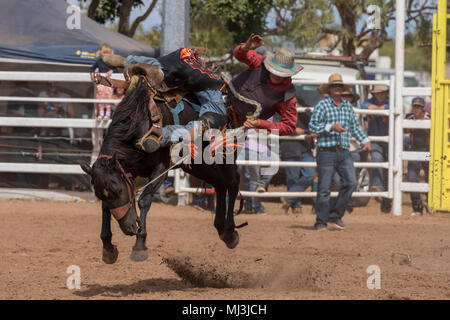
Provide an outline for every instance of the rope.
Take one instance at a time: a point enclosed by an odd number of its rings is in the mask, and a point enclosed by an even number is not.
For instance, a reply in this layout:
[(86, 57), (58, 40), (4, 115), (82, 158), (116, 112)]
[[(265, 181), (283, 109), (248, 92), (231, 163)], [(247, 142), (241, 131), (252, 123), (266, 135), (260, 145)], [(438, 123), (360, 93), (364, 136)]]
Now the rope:
[(141, 192), (148, 186), (163, 176), (169, 171), (180, 164), (191, 155), (186, 155), (185, 157), (181, 158), (181, 159), (166, 170), (155, 178), (143, 186), (138, 189), (138, 192)]

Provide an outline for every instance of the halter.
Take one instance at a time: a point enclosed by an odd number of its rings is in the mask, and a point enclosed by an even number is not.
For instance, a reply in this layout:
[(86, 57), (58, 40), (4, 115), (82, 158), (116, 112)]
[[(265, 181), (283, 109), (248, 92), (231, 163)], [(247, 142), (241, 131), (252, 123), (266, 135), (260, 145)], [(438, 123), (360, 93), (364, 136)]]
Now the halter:
[[(127, 187), (129, 198), (129, 202), (124, 205), (116, 208), (110, 209), (111, 214), (113, 215), (116, 220), (120, 220), (122, 218), (128, 213), (129, 209), (133, 206), (135, 202), (136, 190), (133, 183), (130, 178), (132, 178), (132, 174), (130, 173), (126, 173), (122, 166), (118, 160), (116, 160), (117, 163), (121, 172), (125, 178), (125, 180)], [(99, 158), (112, 159), (112, 156), (108, 155), (99, 155), (98, 159)]]

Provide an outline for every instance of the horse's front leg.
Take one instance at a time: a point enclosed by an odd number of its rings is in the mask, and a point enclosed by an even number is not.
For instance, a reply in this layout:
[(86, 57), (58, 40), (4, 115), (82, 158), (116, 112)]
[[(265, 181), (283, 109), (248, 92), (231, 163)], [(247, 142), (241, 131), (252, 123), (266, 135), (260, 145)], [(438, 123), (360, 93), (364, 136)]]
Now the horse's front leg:
[(132, 249), (132, 252), (130, 256), (130, 259), (137, 262), (146, 260), (148, 257), (148, 249), (146, 246), (147, 231), (146, 230), (146, 217), (150, 209), (152, 202), (152, 194), (144, 192), (139, 199), (138, 203), (140, 211), (140, 215), (141, 225), (136, 236), (136, 240), (135, 244)]
[(168, 168), (168, 161), (161, 161), (155, 168), (149, 178), (150, 182), (160, 176), (156, 181), (146, 187), (139, 198), (138, 203), (140, 211), (140, 217), (141, 225), (136, 236), (136, 242), (133, 247), (130, 259), (137, 262), (146, 260), (148, 257), (148, 249), (146, 246), (147, 231), (146, 228), (146, 218), (151, 206), (152, 202), (152, 198), (154, 194), (160, 187), (163, 183), (167, 177), (167, 173), (161, 176)]
[(109, 210), (106, 205), (102, 201), (102, 226), (101, 233), (100, 237), (103, 243), (103, 251), (102, 260), (108, 264), (112, 264), (116, 262), (119, 253), (116, 246), (111, 243), (112, 236), (111, 227), (111, 214)]

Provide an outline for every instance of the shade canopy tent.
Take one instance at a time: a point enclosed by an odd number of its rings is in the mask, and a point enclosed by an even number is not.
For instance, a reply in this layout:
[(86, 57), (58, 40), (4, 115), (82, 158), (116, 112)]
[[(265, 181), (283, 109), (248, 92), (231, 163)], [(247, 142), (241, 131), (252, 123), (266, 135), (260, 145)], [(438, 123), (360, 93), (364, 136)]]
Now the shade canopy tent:
[(68, 6), (64, 0), (7, 0), (0, 3), (0, 58), (27, 60), (46, 62), (66, 63), (90, 65), (94, 62), (96, 52), (102, 43), (107, 43), (114, 49), (115, 53), (125, 56), (132, 54), (137, 55), (156, 56), (156, 50), (144, 44), (102, 26), (81, 14), (79, 28), (69, 29), (66, 22), (73, 16), (73, 12), (66, 13)]

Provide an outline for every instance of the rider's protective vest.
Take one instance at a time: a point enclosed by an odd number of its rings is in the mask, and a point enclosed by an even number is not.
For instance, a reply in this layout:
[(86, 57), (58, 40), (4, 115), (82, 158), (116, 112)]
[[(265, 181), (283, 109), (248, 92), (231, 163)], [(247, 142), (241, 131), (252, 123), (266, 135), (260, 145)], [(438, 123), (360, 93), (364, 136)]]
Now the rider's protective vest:
[(223, 86), (223, 82), (205, 67), (204, 64), (195, 49), (191, 48), (182, 48), (157, 59), (161, 64), (164, 75), (164, 81), (169, 88), (183, 87), (189, 91), (218, 90)]
[[(274, 106), (280, 102), (289, 100), (296, 96), (295, 87), (291, 84), (285, 91), (277, 91), (272, 89), (267, 86), (267, 80), (269, 76), (269, 73), (263, 64), (261, 66), (253, 70), (248, 69), (235, 77), (232, 81), (232, 83), (237, 91), (246, 98), (256, 101), (261, 104), (261, 110), (259, 116), (260, 119), (266, 120), (273, 116), (276, 112)], [(234, 95), (230, 94), (229, 96), (231, 104), (242, 120), (245, 120), (247, 115), (253, 114), (255, 110), (254, 106), (237, 99)]]

